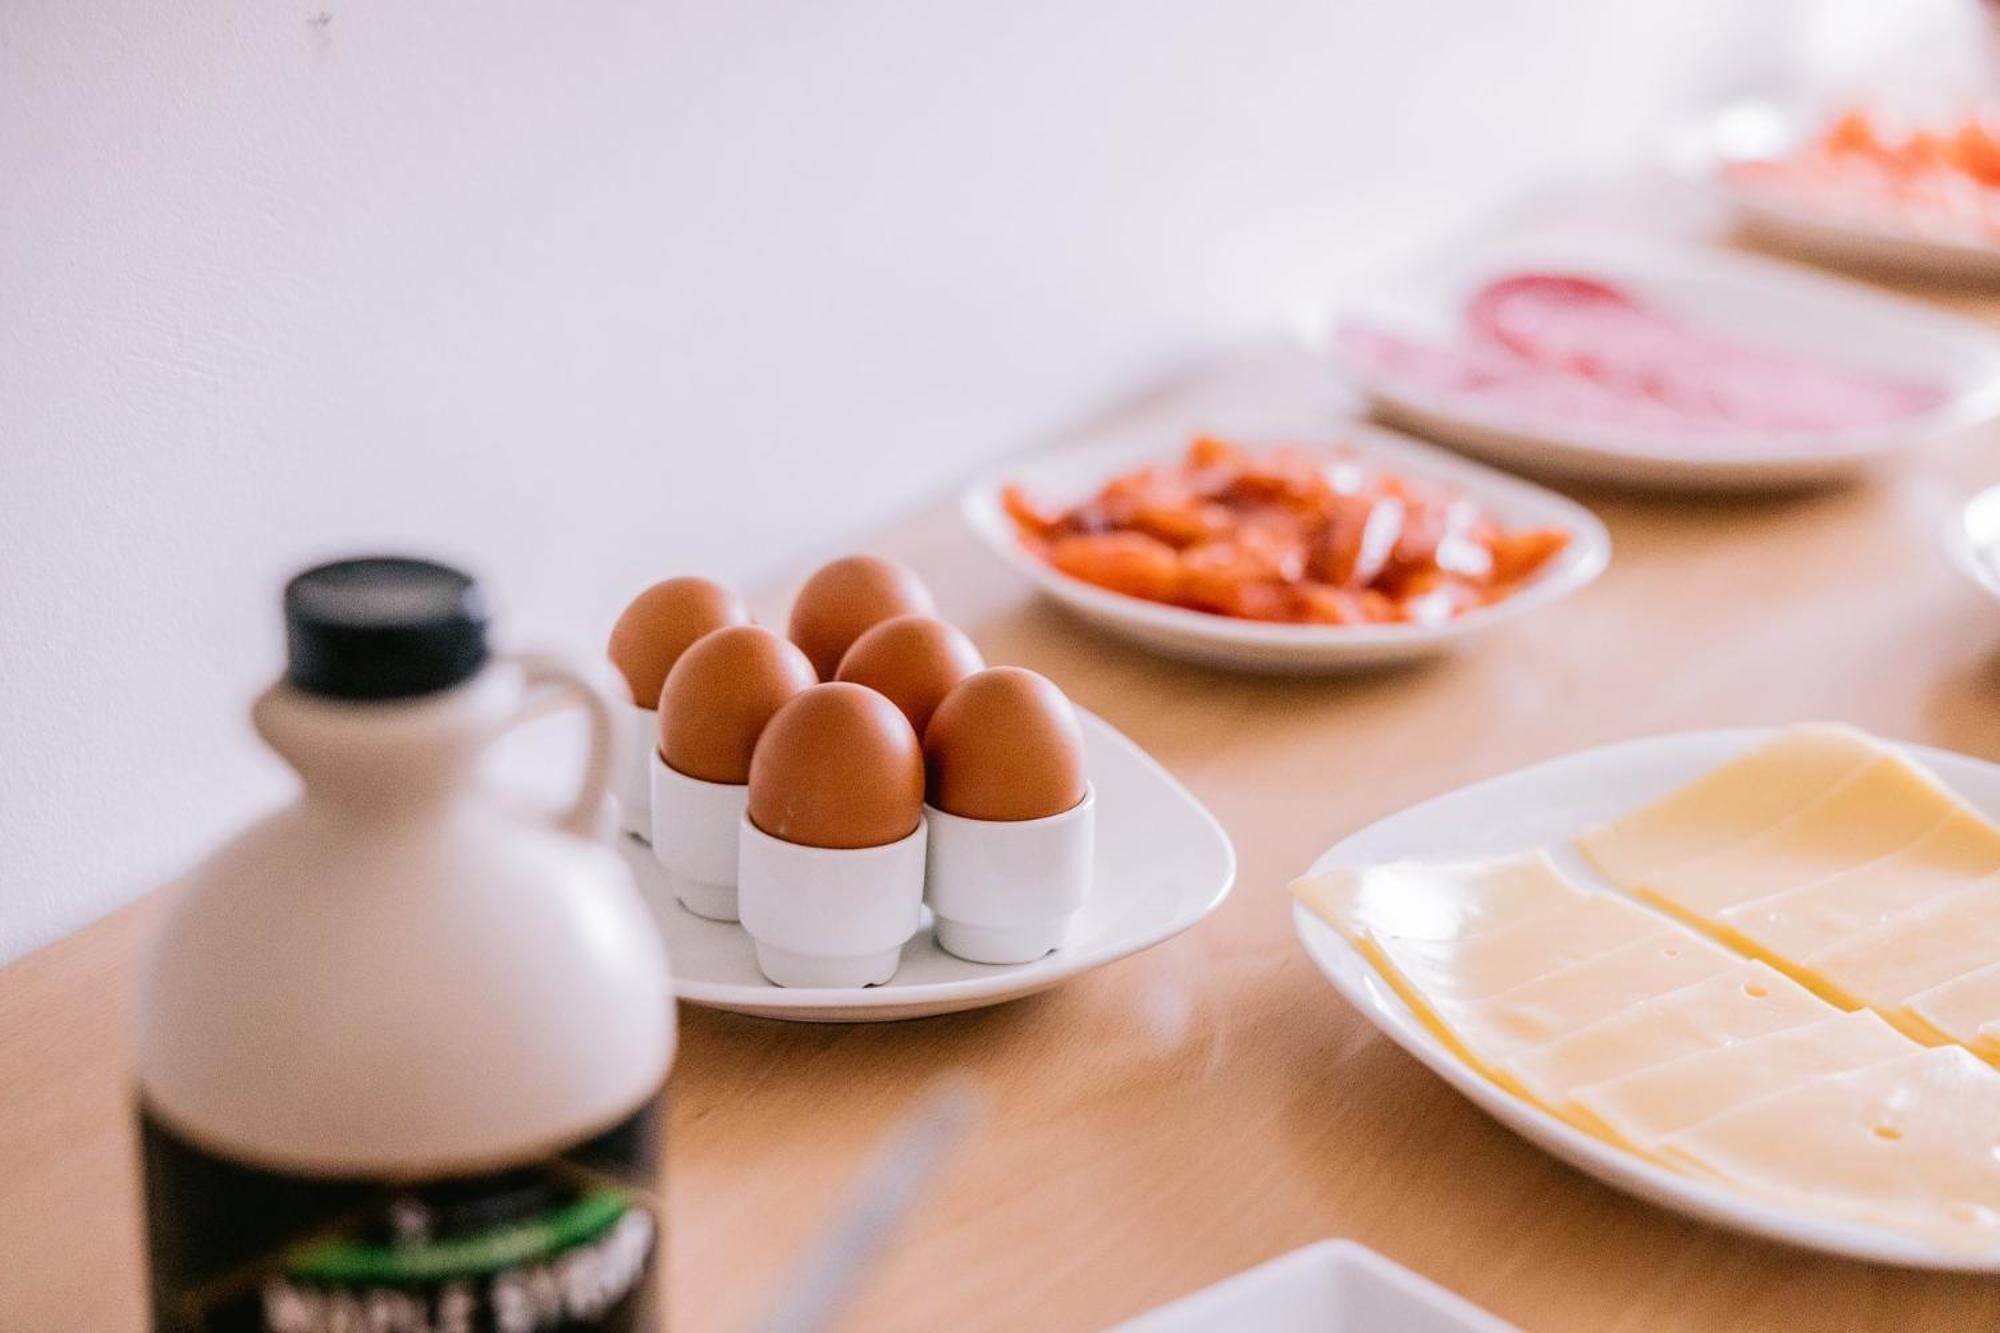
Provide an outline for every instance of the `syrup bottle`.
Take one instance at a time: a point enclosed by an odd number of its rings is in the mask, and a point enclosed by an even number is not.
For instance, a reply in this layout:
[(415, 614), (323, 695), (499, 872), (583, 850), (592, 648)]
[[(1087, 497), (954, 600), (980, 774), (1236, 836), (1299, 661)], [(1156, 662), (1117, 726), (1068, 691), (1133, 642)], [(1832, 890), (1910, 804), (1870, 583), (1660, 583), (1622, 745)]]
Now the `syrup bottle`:
[[(298, 800), (248, 828), (187, 875), (151, 953), (138, 1003), (135, 1057), (155, 1323), (163, 1333), (257, 1330), (273, 1333), (514, 1333), (658, 1327), (665, 1234), (660, 1189), (662, 1091), (676, 1043), (671, 982), (658, 932), (622, 863), (598, 834), (617, 740), (608, 703), (578, 675), (546, 658), (492, 656), (481, 588), (460, 572), (422, 561), (373, 557), (312, 568), (285, 588), (289, 667), (253, 706), (256, 731), (304, 780)], [(558, 820), (525, 815), (481, 790), (475, 767), (487, 745), (554, 695), (585, 710), (593, 737), (578, 797)]]

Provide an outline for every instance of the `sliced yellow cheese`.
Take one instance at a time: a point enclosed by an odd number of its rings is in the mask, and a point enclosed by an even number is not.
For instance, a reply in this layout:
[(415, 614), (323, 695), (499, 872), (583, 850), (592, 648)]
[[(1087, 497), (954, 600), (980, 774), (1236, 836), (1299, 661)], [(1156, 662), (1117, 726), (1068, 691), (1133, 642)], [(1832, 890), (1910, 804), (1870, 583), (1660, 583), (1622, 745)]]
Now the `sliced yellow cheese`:
[(1441, 1000), (1438, 1007), (1446, 1022), (1496, 1065), (1630, 1008), (1744, 964), (1725, 951), (1676, 924), (1655, 918), (1659, 929), (1589, 959), (1562, 967), (1492, 995), (1468, 1002)]
[[(1646, 933), (1579, 961), (1567, 962), (1492, 995), (1467, 998), (1466, 992), (1482, 986), (1462, 986), (1459, 978), (1421, 972), (1434, 961), (1434, 953), (1393, 937), (1367, 939), (1362, 945), (1424, 1024), (1467, 1063), (1518, 1096), (1537, 1101), (1536, 1094), (1509, 1071), (1509, 1058), (1635, 1003), (1744, 964), (1686, 928), (1607, 896), (1621, 911), (1579, 914), (1585, 924), (1536, 922), (1542, 930), (1565, 937), (1574, 947), (1557, 954), (1541, 953), (1531, 931), (1518, 934), (1517, 944), (1543, 959), (1565, 957), (1625, 932), (1598, 923), (1646, 922)], [(1494, 961), (1483, 948), (1476, 955), (1488, 966)]]
[[(1904, 1003), (1918, 994), (1982, 969), (2000, 957), (2000, 881), (1983, 881), (1969, 889), (1890, 919), (1880, 926), (1851, 937), (1805, 960), (1805, 967), (1821, 981), (1819, 988), (1873, 1008), (1900, 1026)], [(1923, 1035), (1922, 1024), (1916, 1025), (1912, 1035)]]
[(1957, 808), (1956, 799), (1927, 774), (1900, 755), (1889, 753), (1871, 762), (1817, 800), (1751, 838), (1712, 854), (1658, 872), (1630, 886), (1637, 894), (1691, 921), (1707, 923), (1725, 909), (1820, 881), (1864, 863), (1895, 854), (1909, 847)]
[(1552, 1042), (1511, 1059), (1507, 1071), (1541, 1101), (1588, 1128), (1595, 1124), (1569, 1109), (1575, 1090), (1751, 1038), (1837, 1016), (1841, 1012), (1762, 963), (1734, 961), (1723, 955), (1723, 966), (1705, 979), (1608, 1014)]
[(1606, 878), (1622, 887), (1634, 887), (1660, 870), (1720, 851), (1755, 836), (1819, 799), (1884, 752), (1876, 742), (1852, 728), (1829, 724), (1794, 726), (1662, 799), (1577, 837), (1576, 843)]
[(1710, 1118), (1663, 1140), (1665, 1154), (1802, 1209), (1905, 1226), (1937, 1235), (1962, 1230), (1967, 1244), (1991, 1244), (2000, 1234), (2000, 1074), (1959, 1047), (1940, 1047), (1806, 1083)]
[(1961, 1043), (1989, 1060), (2000, 1058), (2000, 962), (1993, 963), (1915, 994), (1904, 1005), (1905, 1012), (1926, 1026), (1939, 1040)]
[(1299, 879), (1290, 886), (1296, 897), (1352, 941), (1369, 931), (1415, 939), (1454, 939), (1497, 927), (1531, 921), (1578, 905), (1588, 894), (1563, 876), (1544, 851), (1486, 860), (1431, 864), (1405, 861), (1370, 867), (1340, 868)]
[(1861, 1010), (1747, 1039), (1573, 1090), (1568, 1106), (1608, 1136), (1650, 1153), (1668, 1136), (1740, 1106), (1824, 1076), (1868, 1067), (1922, 1050), (1872, 1012)]
[(1586, 898), (1568, 910), (1534, 921), (1487, 930), (1459, 939), (1427, 940), (1369, 932), (1362, 944), (1363, 950), (1384, 960), (1432, 1003), (1478, 1000), (1658, 932), (1671, 925), (1662, 918), (1614, 895), (1602, 894)]
[[(2000, 829), (1972, 811), (1954, 809), (1922, 836), (1902, 850), (1799, 888), (1725, 909), (1718, 920), (1725, 937), (1744, 941), (1760, 955), (1800, 960), (1822, 952), (1850, 936), (1875, 927), (1900, 914), (1966, 888), (1980, 879), (2000, 872)], [(2000, 1018), (2000, 1007), (1987, 1016)]]

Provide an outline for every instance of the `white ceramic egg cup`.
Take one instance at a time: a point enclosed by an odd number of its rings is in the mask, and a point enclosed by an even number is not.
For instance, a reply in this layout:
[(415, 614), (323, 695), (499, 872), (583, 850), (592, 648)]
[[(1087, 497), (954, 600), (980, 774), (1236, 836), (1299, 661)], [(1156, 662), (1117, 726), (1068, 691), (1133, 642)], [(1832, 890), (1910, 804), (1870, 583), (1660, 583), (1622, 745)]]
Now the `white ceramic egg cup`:
[(877, 986), (890, 980), (897, 970), (903, 947), (921, 926), (928, 830), (923, 816), (912, 833), (895, 842), (869, 848), (835, 849), (796, 845), (764, 833), (745, 814), (738, 820), (738, 904), (742, 926), (753, 940), (758, 968), (776, 986), (809, 988)]
[(1038, 819), (1015, 821), (978, 820), (950, 814), (927, 805), (923, 814), (929, 830), (925, 899), (933, 911), (937, 943), (948, 953), (973, 963), (1020, 964), (1034, 961), (1067, 943), (1071, 927), (1089, 899), (1094, 858), (1095, 792), (1087, 785), (1083, 799), (1068, 811)]
[(652, 841), (652, 810), (650, 758), (657, 753), (660, 726), (657, 711), (626, 702), (623, 708), (626, 737), (615, 787), (621, 829), (644, 842)]
[(653, 747), (649, 752), (649, 831), (653, 853), (675, 898), (692, 913), (714, 921), (735, 922), (739, 919), (738, 886), (739, 826), (746, 819), (748, 784), (725, 784), (696, 779), (674, 770)]

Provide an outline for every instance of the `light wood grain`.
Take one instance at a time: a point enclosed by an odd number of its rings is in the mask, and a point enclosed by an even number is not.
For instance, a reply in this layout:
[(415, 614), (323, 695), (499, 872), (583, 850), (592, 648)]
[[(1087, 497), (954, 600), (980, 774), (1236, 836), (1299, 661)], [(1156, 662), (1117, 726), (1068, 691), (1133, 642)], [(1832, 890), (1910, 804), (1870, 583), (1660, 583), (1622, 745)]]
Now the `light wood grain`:
[[(1663, 730), (1829, 718), (1990, 758), (2000, 757), (2000, 611), (1945, 564), (1937, 534), (1953, 503), (1992, 478), (1992, 439), (1954, 441), (1871, 484), (1771, 501), (1687, 501), (1582, 492), (1613, 530), (1615, 561), (1599, 585), (1442, 663), (1397, 674), (1311, 682), (1237, 677), (1134, 654), (1034, 601), (966, 536), (945, 500), (863, 545), (910, 559), (992, 659), (1041, 669), (1176, 771), (1227, 827), (1241, 855), (1237, 893), (1194, 933), (1038, 997), (978, 1013), (883, 1026), (805, 1027), (683, 1009), (684, 1049), (671, 1087), (672, 1312), (683, 1330), (737, 1329), (760, 1309), (874, 1140), (939, 1073), (965, 1072), (988, 1094), (990, 1110), (862, 1291), (852, 1328), (1097, 1328), (1321, 1236), (1353, 1236), (1529, 1329), (1884, 1329), (2000, 1326), (2000, 1281), (1909, 1273), (1819, 1257), (1688, 1222), (1595, 1183), (1514, 1138), (1397, 1050), (1336, 996), (1294, 945), (1284, 884), (1335, 839), (1414, 800), (1577, 748)], [(152, 905), (140, 904), (0, 973), (0, 1330), (121, 1330), (141, 1326), (136, 1189), (119, 1048), (119, 1009)], [(1196, 426), (1329, 437), (1336, 401), (1297, 358), (1267, 350), (1126, 405), (1104, 428), (1157, 430), (1165, 446)]]

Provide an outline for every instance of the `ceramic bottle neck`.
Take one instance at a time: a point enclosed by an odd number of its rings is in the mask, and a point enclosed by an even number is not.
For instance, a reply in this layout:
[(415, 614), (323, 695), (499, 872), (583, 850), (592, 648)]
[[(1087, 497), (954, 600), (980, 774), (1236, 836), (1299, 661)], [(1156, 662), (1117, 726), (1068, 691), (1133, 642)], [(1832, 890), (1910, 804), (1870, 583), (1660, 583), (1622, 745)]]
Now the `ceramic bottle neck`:
[(422, 817), (474, 791), (472, 771), (481, 753), (510, 722), (522, 691), (518, 670), (504, 663), (490, 666), (458, 687), (411, 699), (365, 702), (321, 698), (281, 682), (268, 689), (253, 705), (253, 724), (264, 741), (301, 775), (310, 798), (336, 804), (348, 811), (377, 818)]

